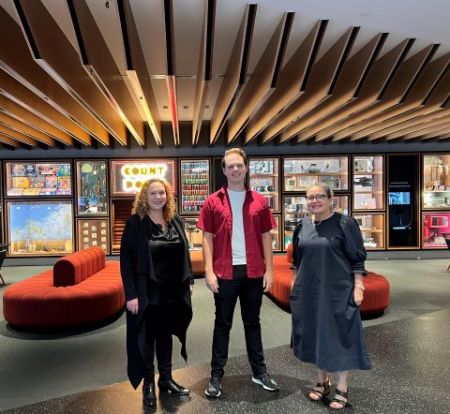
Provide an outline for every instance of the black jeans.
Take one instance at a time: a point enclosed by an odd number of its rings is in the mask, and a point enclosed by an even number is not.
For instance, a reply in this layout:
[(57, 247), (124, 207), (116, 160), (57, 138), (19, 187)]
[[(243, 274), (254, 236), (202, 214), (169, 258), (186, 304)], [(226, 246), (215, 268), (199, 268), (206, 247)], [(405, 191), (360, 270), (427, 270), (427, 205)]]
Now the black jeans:
[(266, 368), (262, 344), (260, 320), (259, 318), (262, 301), (263, 287), (263, 278), (252, 279), (245, 278), (237, 280), (218, 280), (219, 286), (219, 292), (214, 295), (216, 311), (212, 351), (211, 376), (216, 377), (222, 377), (224, 374), (224, 368), (227, 362), (230, 332), (232, 325), (234, 309), (239, 296), (241, 310), (241, 314), (244, 326), (247, 352), (250, 364), (254, 375), (260, 375), (266, 372)]
[(146, 364), (145, 369), (145, 381), (152, 381), (155, 375), (154, 356), (156, 352), (159, 376), (159, 381), (166, 381), (172, 378), (172, 349), (173, 345), (172, 336), (172, 323), (174, 316), (174, 305), (168, 304), (155, 306), (150, 304), (146, 313), (146, 333), (145, 360)]

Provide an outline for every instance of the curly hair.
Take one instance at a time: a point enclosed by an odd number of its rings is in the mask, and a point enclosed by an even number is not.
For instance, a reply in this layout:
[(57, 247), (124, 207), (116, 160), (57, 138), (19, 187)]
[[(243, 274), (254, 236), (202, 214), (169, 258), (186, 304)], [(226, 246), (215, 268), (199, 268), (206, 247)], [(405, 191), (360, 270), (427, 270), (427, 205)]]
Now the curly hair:
[(132, 214), (138, 214), (142, 221), (149, 212), (150, 208), (148, 201), (147, 191), (149, 186), (154, 183), (161, 183), (164, 187), (166, 195), (166, 203), (163, 208), (163, 215), (164, 219), (168, 224), (172, 221), (175, 215), (176, 211), (176, 206), (174, 197), (172, 189), (168, 182), (163, 179), (157, 178), (152, 178), (144, 182), (140, 190), (136, 195), (133, 205)]

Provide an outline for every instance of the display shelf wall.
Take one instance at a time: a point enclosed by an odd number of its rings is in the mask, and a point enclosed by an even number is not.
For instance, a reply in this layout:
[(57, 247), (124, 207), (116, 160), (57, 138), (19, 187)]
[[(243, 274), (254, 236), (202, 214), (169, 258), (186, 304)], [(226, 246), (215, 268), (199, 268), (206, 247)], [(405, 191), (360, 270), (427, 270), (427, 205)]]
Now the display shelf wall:
[(108, 215), (108, 205), (107, 166), (106, 160), (77, 160), (75, 163), (76, 173), (77, 215), (84, 216), (104, 216)]
[(206, 199), (210, 193), (210, 164), (209, 159), (200, 159), (202, 160), (189, 159), (189, 160), (180, 160), (180, 214), (199, 214), (202, 207)]
[(249, 184), (252, 189), (258, 192), (266, 198), (269, 206), (274, 213), (280, 213), (280, 200), (279, 159), (272, 157), (259, 157), (257, 158), (249, 157)]
[(77, 230), (77, 250), (86, 249), (93, 246), (101, 247), (105, 252), (106, 254), (110, 254), (109, 223), (107, 219), (93, 218), (79, 218), (76, 220)]
[(381, 155), (355, 155), (353, 158), (352, 181), (353, 189), (353, 198), (352, 211), (380, 211), (384, 210), (385, 206), (384, 179), (384, 157)]
[(422, 164), (423, 168), (423, 182), (422, 205), (423, 209), (450, 209), (450, 153), (442, 153), (440, 154), (429, 154), (423, 155), (423, 160)]

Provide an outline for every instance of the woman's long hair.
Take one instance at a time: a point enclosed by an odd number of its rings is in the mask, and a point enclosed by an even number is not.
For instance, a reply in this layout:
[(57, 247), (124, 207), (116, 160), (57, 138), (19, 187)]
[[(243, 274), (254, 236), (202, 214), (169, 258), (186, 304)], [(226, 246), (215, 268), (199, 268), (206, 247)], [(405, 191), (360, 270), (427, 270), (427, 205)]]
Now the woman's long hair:
[(140, 190), (136, 195), (133, 205), (132, 214), (138, 214), (142, 221), (149, 212), (150, 208), (147, 194), (149, 186), (154, 183), (161, 183), (164, 187), (166, 195), (166, 203), (163, 208), (163, 217), (166, 222), (169, 223), (173, 220), (176, 212), (176, 207), (172, 189), (168, 182), (163, 179), (157, 178), (151, 178), (145, 182), (142, 186)]

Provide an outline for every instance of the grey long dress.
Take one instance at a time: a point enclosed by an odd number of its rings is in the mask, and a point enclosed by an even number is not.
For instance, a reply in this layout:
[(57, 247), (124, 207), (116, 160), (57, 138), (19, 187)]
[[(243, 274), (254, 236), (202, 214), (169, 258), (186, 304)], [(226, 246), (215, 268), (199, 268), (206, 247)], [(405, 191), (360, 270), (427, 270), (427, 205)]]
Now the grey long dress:
[(290, 302), (292, 314), (292, 337), (294, 354), (302, 361), (315, 364), (321, 369), (331, 372), (359, 369), (370, 369), (370, 363), (367, 353), (359, 310), (353, 298), (354, 282), (354, 272), (365, 274), (364, 263), (366, 255), (359, 227), (353, 218), (335, 213), (334, 215), (318, 224), (314, 224), (310, 218), (303, 219), (294, 233), (294, 261), (297, 271), (297, 276), (291, 293)]

